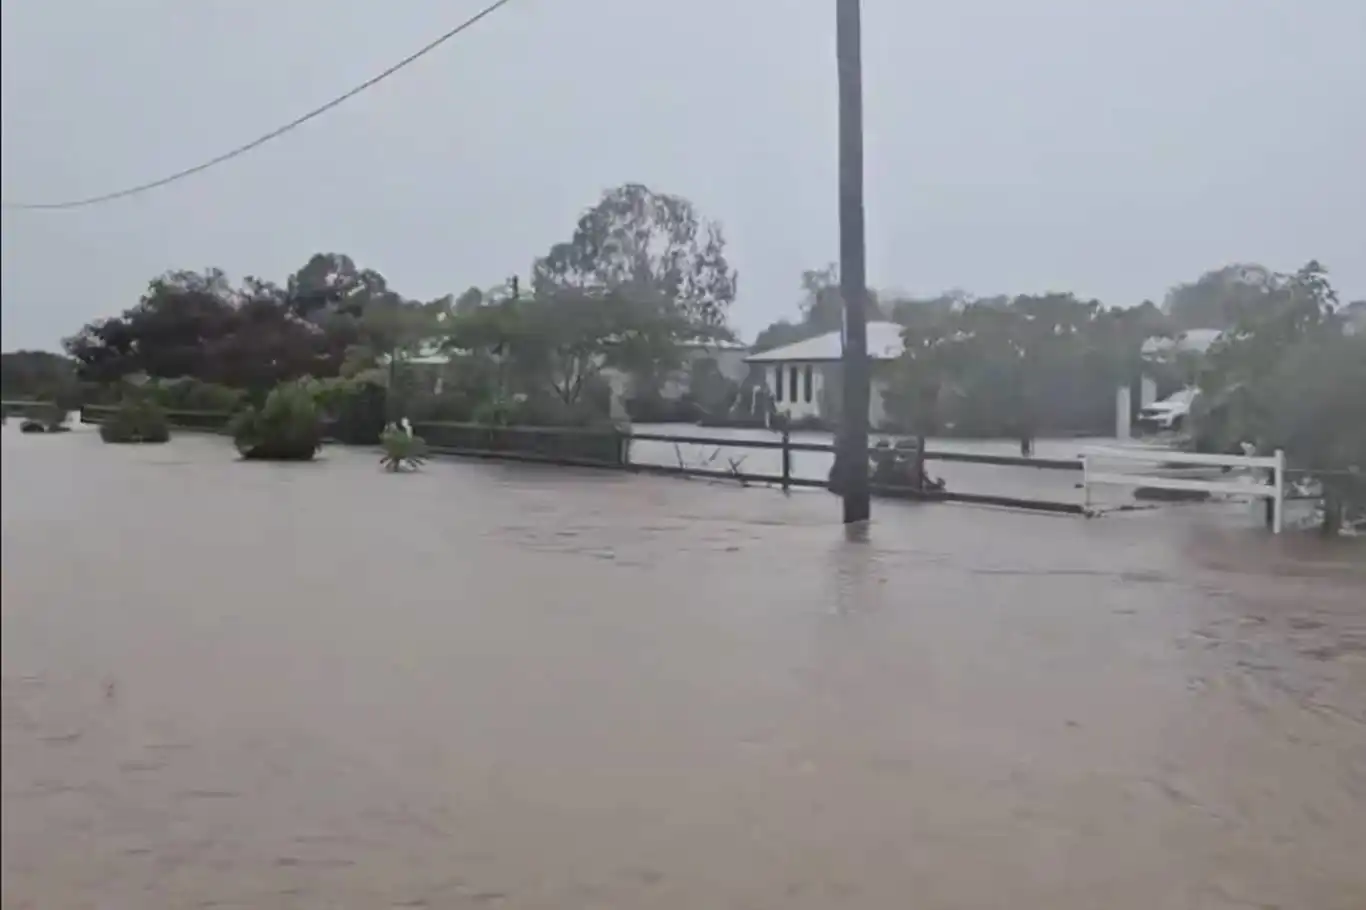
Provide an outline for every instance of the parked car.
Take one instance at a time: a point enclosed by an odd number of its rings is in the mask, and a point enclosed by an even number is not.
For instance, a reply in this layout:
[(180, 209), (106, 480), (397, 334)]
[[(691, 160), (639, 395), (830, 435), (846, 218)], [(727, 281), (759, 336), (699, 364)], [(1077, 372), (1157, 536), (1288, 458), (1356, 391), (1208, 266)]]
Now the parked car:
[(1187, 387), (1159, 401), (1141, 408), (1135, 423), (1140, 430), (1146, 432), (1162, 432), (1177, 431), (1182, 429), (1198, 395), (1198, 390)]

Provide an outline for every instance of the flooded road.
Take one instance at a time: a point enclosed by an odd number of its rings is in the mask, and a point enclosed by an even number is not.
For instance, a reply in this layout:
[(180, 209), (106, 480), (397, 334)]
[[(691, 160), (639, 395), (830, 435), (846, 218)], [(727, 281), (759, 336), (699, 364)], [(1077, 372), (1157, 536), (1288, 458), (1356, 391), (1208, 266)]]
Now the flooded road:
[(1194, 509), (1082, 520), (948, 506), (879, 503), (867, 540), (846, 539), (833, 498), (624, 474), (440, 461), (413, 475), (382, 475), (371, 453), (332, 450), (313, 465), (240, 464), (224, 439), (184, 436), (163, 447), (103, 447), (92, 432), (25, 438), (3, 430), (3, 908), (158, 910), (162, 908), (484, 908), (1060, 910), (1362, 910), (1366, 888), (1366, 551), (1210, 524)]

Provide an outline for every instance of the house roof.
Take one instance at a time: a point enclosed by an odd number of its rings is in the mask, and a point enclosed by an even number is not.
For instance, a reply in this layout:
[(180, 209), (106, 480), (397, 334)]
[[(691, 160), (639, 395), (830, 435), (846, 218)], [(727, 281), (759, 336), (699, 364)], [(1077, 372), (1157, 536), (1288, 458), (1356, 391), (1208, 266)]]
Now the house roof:
[[(403, 363), (425, 365), (440, 365), (448, 363), (455, 357), (469, 352), (454, 348), (447, 348), (444, 336), (422, 341), (411, 354), (403, 359)], [(742, 343), (721, 339), (685, 338), (677, 342), (678, 347), (685, 350), (720, 353), (726, 351), (744, 351), (748, 348)], [(381, 355), (377, 360), (382, 363), (388, 363), (387, 355)]]
[[(745, 359), (750, 363), (809, 362), (837, 361), (841, 359), (843, 350), (842, 332), (838, 330), (778, 348), (753, 354)], [(868, 357), (874, 360), (893, 360), (900, 356), (904, 349), (901, 326), (895, 322), (873, 321), (867, 324)]]
[(1155, 337), (1147, 339), (1142, 346), (1142, 354), (1151, 355), (1168, 351), (1204, 353), (1225, 333), (1219, 329), (1192, 329), (1179, 334), (1175, 338)]
[(700, 338), (691, 338), (678, 340), (677, 345), (682, 348), (721, 351), (737, 350), (742, 351), (748, 350), (748, 346), (740, 342), (721, 339), (712, 340)]

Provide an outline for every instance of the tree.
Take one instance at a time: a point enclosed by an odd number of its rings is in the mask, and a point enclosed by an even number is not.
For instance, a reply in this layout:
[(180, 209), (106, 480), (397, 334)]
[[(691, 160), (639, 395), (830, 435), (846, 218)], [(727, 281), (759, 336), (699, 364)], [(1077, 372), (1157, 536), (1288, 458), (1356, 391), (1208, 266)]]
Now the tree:
[(28, 400), (49, 401), (61, 404), (78, 399), (79, 393), (75, 362), (68, 357), (44, 351), (21, 350), (0, 354), (0, 396), (7, 400)]
[(237, 325), (238, 294), (220, 270), (210, 270), (200, 273), (185, 271), (169, 272), (153, 280), (138, 304), (117, 317), (93, 321), (63, 343), (67, 351), (78, 363), (82, 378), (97, 381), (108, 381), (139, 372), (154, 377), (202, 376), (207, 347), (231, 332)]
[[(752, 348), (756, 352), (774, 349), (835, 331), (842, 331), (844, 323), (844, 306), (837, 264), (831, 263), (822, 268), (805, 270), (801, 277), (802, 297), (799, 303), (800, 321), (795, 323), (785, 319), (775, 322), (759, 333)], [(870, 289), (867, 293), (868, 310), (867, 315), (871, 321), (887, 318), (879, 305), (877, 293)]]
[[(885, 307), (888, 319), (905, 327), (912, 327), (947, 318), (952, 312), (962, 309), (974, 301), (973, 297), (964, 290), (951, 290), (930, 298), (922, 298), (899, 296), (891, 297)], [(985, 305), (1008, 304), (1007, 298), (991, 298), (981, 302)]]
[(438, 318), (453, 308), (452, 299), (445, 297), (425, 303), (413, 301), (394, 291), (379, 271), (361, 268), (347, 255), (336, 253), (318, 253), (287, 280), (286, 291), (292, 312), (321, 326), (330, 336), (348, 339), (347, 364), (350, 371), (372, 368), (392, 358), (414, 353), (427, 341), (438, 335)]
[(657, 193), (640, 184), (626, 184), (605, 193), (599, 203), (580, 218), (570, 239), (555, 246), (533, 266), (533, 289), (538, 296), (568, 289), (601, 293), (623, 291), (658, 299), (688, 322), (700, 326), (725, 326), (736, 291), (737, 275), (726, 260), (724, 235), (718, 223), (701, 219), (692, 204), (682, 197)]
[(490, 303), (447, 319), (447, 350), (495, 364), (502, 398), (518, 392), (530, 395), (548, 395), (565, 407), (576, 407), (609, 367), (633, 374), (648, 370), (673, 369), (680, 365), (677, 339), (691, 327), (680, 314), (664, 301), (613, 290), (562, 287)]
[(485, 293), (477, 287), (470, 287), (455, 299), (453, 310), (456, 314), (465, 314), (475, 310), (485, 303)]
[(1264, 450), (1283, 448), (1292, 466), (1321, 478), (1326, 493), (1325, 530), (1336, 530), (1343, 504), (1361, 505), (1364, 493), (1359, 473), (1366, 465), (1366, 402), (1360, 391), (1366, 387), (1366, 339), (1346, 331), (1347, 323), (1337, 311), (1337, 296), (1322, 265), (1312, 260), (1292, 275), (1275, 275), (1268, 293), (1240, 308), (1235, 322), (1209, 352), (1195, 419), (1201, 447), (1228, 451), (1247, 441)]
[(1208, 353), (1206, 374), (1202, 379), (1202, 390), (1213, 399), (1238, 386), (1253, 384), (1273, 370), (1286, 349), (1335, 319), (1337, 296), (1322, 265), (1311, 260), (1293, 275), (1275, 275), (1268, 279), (1266, 292), (1242, 302), (1233, 321)]
[(923, 435), (951, 428), (962, 435), (1029, 436), (1046, 432), (1103, 431), (1113, 420), (1114, 389), (1138, 372), (1142, 343), (1149, 333), (1142, 312), (1120, 309), (1105, 310), (1098, 302), (1079, 299), (1071, 294), (1050, 294), (973, 300), (957, 295), (930, 302), (902, 302), (894, 307), (903, 325), (904, 353), (891, 372), (891, 382), (884, 398), (890, 416), (900, 427)]
[(1277, 291), (1283, 278), (1263, 266), (1255, 264), (1232, 264), (1207, 272), (1195, 281), (1178, 285), (1167, 294), (1164, 308), (1177, 330), (1206, 328), (1225, 329), (1235, 324), (1243, 312), (1256, 307)]
[[(640, 184), (627, 184), (606, 193), (596, 206), (581, 216), (570, 239), (555, 245), (533, 265), (531, 302), (519, 305), (524, 315), (546, 330), (547, 345), (568, 353), (562, 342), (575, 339), (569, 346), (579, 353), (558, 359), (562, 366), (580, 361), (582, 352), (597, 346), (594, 370), (607, 363), (628, 373), (640, 394), (654, 394), (681, 364), (680, 341), (731, 338), (726, 322), (736, 288), (736, 274), (726, 261), (724, 236), (718, 224), (700, 219), (692, 204), (683, 198), (654, 192)], [(521, 338), (518, 360), (548, 362), (543, 353), (532, 359), (532, 337)], [(593, 338), (608, 328), (619, 333), (608, 346)], [(579, 384), (569, 379), (559, 390), (560, 397)]]
[(1257, 402), (1255, 432), (1260, 448), (1284, 450), (1291, 465), (1316, 477), (1322, 483), (1324, 504), (1323, 533), (1336, 533), (1347, 510), (1366, 511), (1366, 395), (1366, 335), (1346, 335), (1331, 324), (1306, 336), (1283, 351), (1272, 371), (1257, 382), (1252, 396)]
[(931, 321), (927, 319), (903, 331), (904, 351), (893, 367), (884, 400), (885, 410), (897, 428), (923, 439), (942, 432), (947, 409), (945, 399), (953, 394), (963, 374), (966, 339), (948, 317)]
[(808, 326), (804, 323), (798, 324), (783, 319), (771, 324), (758, 334), (751, 348), (752, 352), (759, 352), (771, 350), (793, 344), (811, 337), (815, 337)]
[(376, 367), (382, 358), (413, 349), (435, 333), (437, 317), (451, 308), (447, 297), (421, 305), (394, 292), (378, 272), (358, 268), (349, 256), (320, 252), (286, 280), (284, 287), (252, 276), (235, 286), (220, 270), (170, 272), (153, 280), (140, 301), (117, 317), (93, 321), (63, 343), (85, 379), (103, 383), (138, 373), (156, 379), (194, 378), (262, 393), (275, 383), (304, 376), (331, 377), (346, 369), (349, 375)]

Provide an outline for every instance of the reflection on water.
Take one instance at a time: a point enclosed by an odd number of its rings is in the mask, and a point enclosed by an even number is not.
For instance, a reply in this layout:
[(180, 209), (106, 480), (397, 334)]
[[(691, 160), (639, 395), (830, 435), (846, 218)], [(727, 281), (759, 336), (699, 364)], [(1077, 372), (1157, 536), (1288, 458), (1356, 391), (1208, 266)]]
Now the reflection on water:
[(1360, 910), (1366, 899), (1366, 579), (1362, 550), (1209, 525), (1195, 509), (1081, 520), (942, 506), (879, 503), (867, 539), (845, 538), (834, 498), (596, 472), (441, 461), (414, 475), (382, 475), (370, 454), (332, 450), (316, 465), (237, 464), (225, 441), (187, 436), (164, 447), (102, 447), (91, 434), (25, 438), (3, 431), (3, 903), (6, 908), (359, 907), (891, 908), (1159, 908), (1271, 907)]

